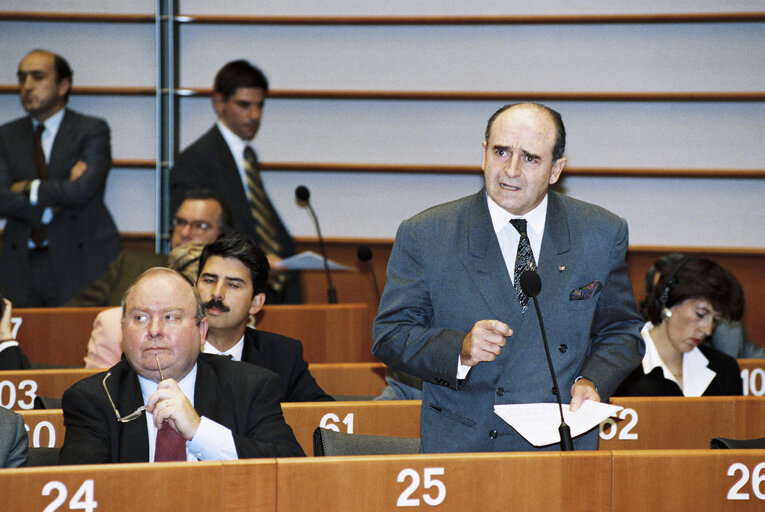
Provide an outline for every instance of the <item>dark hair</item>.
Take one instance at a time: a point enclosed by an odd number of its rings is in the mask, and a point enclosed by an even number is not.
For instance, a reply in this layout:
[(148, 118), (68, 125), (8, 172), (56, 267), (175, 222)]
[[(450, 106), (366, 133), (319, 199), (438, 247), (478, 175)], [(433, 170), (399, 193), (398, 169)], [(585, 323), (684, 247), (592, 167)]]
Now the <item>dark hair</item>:
[(688, 299), (703, 299), (708, 301), (714, 309), (718, 310), (726, 320), (739, 320), (743, 314), (744, 306), (744, 298), (743, 291), (739, 283), (732, 274), (714, 261), (704, 258), (684, 258), (671, 269), (662, 272), (656, 286), (652, 289), (647, 298), (646, 313), (650, 321), (656, 326), (662, 322), (662, 310), (681, 303)]
[(657, 277), (666, 274), (676, 267), (680, 262), (686, 258), (682, 253), (668, 253), (658, 258), (646, 272), (645, 279), (645, 295), (644, 299), (640, 301), (639, 306), (640, 311), (643, 316), (647, 318), (647, 308), (650, 295), (654, 287)]
[(229, 231), (233, 228), (233, 215), (230, 207), (222, 195), (213, 189), (205, 188), (195, 188), (187, 191), (184, 195), (183, 199), (176, 209), (174, 217), (185, 200), (213, 200), (219, 203), (221, 210), (221, 216), (219, 222), (219, 235), (222, 235)]
[(565, 152), (566, 136), (565, 127), (563, 123), (561, 115), (556, 111), (544, 105), (537, 103), (516, 103), (514, 104), (508, 104), (502, 107), (493, 114), (488, 120), (485, 132), (485, 141), (488, 143), (492, 126), (497, 117), (507, 110), (517, 106), (533, 106), (547, 113), (550, 117), (556, 129), (556, 138), (552, 153), (552, 160), (554, 162), (561, 158)]
[(268, 260), (264, 252), (253, 243), (249, 238), (235, 231), (231, 231), (203, 248), (199, 263), (200, 276), (209, 257), (214, 256), (237, 259), (249, 269), (253, 287), (253, 295), (266, 292), (270, 268)]
[(235, 93), (238, 88), (258, 88), (263, 89), (264, 93), (268, 93), (268, 81), (262, 71), (245, 60), (234, 60), (224, 65), (218, 72), (215, 77), (214, 84), (214, 92), (222, 94), (226, 101)]

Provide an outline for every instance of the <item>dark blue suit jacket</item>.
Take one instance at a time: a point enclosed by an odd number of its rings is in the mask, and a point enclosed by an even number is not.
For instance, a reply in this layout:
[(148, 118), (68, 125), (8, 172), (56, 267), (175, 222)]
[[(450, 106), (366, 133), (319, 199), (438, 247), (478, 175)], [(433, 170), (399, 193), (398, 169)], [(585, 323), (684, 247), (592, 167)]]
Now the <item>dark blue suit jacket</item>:
[[(27, 116), (0, 126), (0, 216), (7, 218), (0, 257), (0, 279), (15, 307), (23, 307), (27, 302), (27, 288), (32, 270), (29, 265), (28, 242), (32, 228), (40, 225), (44, 207), (53, 207), (56, 211), (52, 222), (45, 227), (56, 278), (57, 295), (62, 303), (84, 288), (103, 273), (111, 261), (119, 254), (121, 247), (118, 231), (104, 202), (104, 192), (111, 161), (109, 128), (103, 120), (86, 116), (67, 109), (65, 113), (53, 144), (49, 160), (48, 179), (40, 183), (38, 205), (31, 205), (27, 197), (10, 191), (11, 184), (17, 181), (37, 179), (33, 161), (32, 146), (34, 137), (32, 119)], [(69, 175), (71, 169), (78, 160), (86, 161), (88, 169), (80, 179), (70, 182)]]
[(282, 378), (284, 402), (334, 401), (334, 399), (323, 391), (310, 373), (308, 366), (302, 355), (303, 350), (301, 341), (266, 331), (246, 328), (242, 360), (268, 369), (277, 373)]
[[(197, 188), (207, 188), (217, 191), (228, 203), (234, 218), (234, 229), (256, 242), (255, 223), (245, 191), (232, 152), (215, 124), (211, 129), (179, 154), (170, 173), (170, 190), (172, 211), (176, 210), (189, 190)], [(298, 274), (293, 272), (289, 276), (282, 293), (277, 296), (269, 293), (269, 303), (301, 303), (300, 285)], [(282, 257), (294, 254), (294, 246), (293, 241), (282, 221), (276, 214), (277, 240), (283, 248)]]
[[(490, 220), (485, 189), (477, 194), (427, 210), (400, 225), (388, 265), (386, 283), (374, 329), (374, 352), (385, 364), (424, 380), (421, 419), (422, 446), (425, 452), (530, 450), (535, 449), (492, 411), (495, 404), (553, 402), (552, 386), (534, 305), (523, 315)], [(604, 209), (551, 192), (538, 264), (542, 287), (539, 299), (563, 401), (570, 402), (570, 388), (578, 375), (594, 381), (602, 398), (606, 400), (621, 381), (641, 360), (645, 348), (639, 331), (643, 323), (636, 309), (625, 261), (628, 240), (627, 223)], [(514, 333), (495, 361), (476, 364), (463, 382), (456, 379), (458, 359), (464, 336), (479, 319), (496, 319), (508, 324)], [(575, 448), (596, 449), (598, 429), (575, 440)], [(585, 300), (571, 300), (577, 290), (597, 281), (601, 284), (596, 293)]]

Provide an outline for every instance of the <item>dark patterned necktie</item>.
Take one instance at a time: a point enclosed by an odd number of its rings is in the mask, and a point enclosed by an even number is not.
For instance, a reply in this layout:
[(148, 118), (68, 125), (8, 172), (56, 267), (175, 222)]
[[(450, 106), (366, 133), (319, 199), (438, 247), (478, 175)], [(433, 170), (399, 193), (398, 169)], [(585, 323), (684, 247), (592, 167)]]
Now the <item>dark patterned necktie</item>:
[(527, 221), (524, 219), (511, 219), (510, 222), (520, 234), (520, 238), (515, 262), (513, 282), (517, 297), (524, 314), (528, 307), (529, 299), (523, 292), (520, 285), (520, 277), (524, 270), (535, 270), (536, 266), (532, 250), (531, 251), (530, 242), (527, 233)]
[(154, 462), (179, 461), (187, 461), (186, 450), (186, 443), (184, 439), (179, 433), (174, 430), (165, 422), (162, 429), (157, 431)]
[[(42, 146), (41, 138), (46, 126), (42, 123), (39, 123), (35, 131), (33, 145), (33, 159), (37, 178), (41, 180), (47, 180), (48, 174), (48, 168)], [(40, 249), (46, 238), (44, 228), (42, 226), (31, 229), (30, 237), (36, 247)]]
[[(283, 248), (278, 240), (278, 229), (276, 219), (276, 213), (266, 194), (260, 177), (259, 166), (255, 153), (250, 146), (246, 146), (244, 150), (245, 172), (251, 213), (255, 222), (256, 243), (264, 252), (281, 256)], [(282, 289), (287, 276), (283, 274), (278, 274), (268, 284), (277, 292)]]

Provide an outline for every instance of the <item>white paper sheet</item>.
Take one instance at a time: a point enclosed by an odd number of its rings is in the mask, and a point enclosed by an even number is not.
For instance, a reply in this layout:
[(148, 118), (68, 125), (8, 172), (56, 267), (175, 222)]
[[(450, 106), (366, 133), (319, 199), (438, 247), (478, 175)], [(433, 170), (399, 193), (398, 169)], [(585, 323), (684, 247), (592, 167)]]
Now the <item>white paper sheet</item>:
[[(324, 261), (322, 256), (312, 251), (306, 251), (284, 259), (280, 263), (281, 267), (288, 270), (324, 270)], [(329, 259), (328, 263), (330, 270), (336, 270), (349, 271), (356, 269), (339, 263)]]
[[(530, 404), (515, 404), (495, 405), (494, 412), (525, 438), (531, 444), (538, 447), (544, 446), (560, 442), (560, 435), (558, 429), (560, 425), (560, 415), (557, 403), (534, 403)], [(572, 413), (569, 409), (569, 404), (563, 404), (563, 413), (566, 424), (570, 427), (572, 438), (576, 437), (588, 431), (609, 417), (613, 416), (624, 407), (589, 400), (585, 400), (579, 410)]]

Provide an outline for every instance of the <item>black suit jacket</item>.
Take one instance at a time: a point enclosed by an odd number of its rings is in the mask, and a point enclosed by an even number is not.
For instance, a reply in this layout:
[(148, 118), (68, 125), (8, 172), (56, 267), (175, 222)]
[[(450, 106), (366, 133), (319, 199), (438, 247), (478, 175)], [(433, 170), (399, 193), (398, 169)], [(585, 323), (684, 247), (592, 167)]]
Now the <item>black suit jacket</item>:
[[(281, 397), (279, 379), (273, 372), (248, 364), (237, 363), (215, 355), (200, 354), (194, 396), (195, 408), (200, 416), (204, 416), (231, 429), (239, 458), (276, 457), (300, 456), (304, 454), (291, 429), (285, 422), (280, 406)], [(60, 456), (60, 464), (79, 464), (121, 462), (149, 462), (148, 428), (144, 417), (127, 423), (119, 423), (103, 389), (102, 383), (105, 371), (77, 382), (64, 393), (62, 403), (66, 433)], [(144, 404), (137, 375), (125, 358), (110, 369), (111, 375), (107, 381), (109, 392), (121, 414), (128, 414)]]
[[(172, 211), (176, 210), (181, 203), (186, 192), (196, 188), (207, 188), (215, 190), (226, 199), (234, 217), (234, 229), (256, 241), (255, 222), (233, 155), (216, 124), (211, 129), (179, 154), (170, 173), (170, 190)], [(276, 295), (269, 293), (269, 302), (301, 303), (300, 285), (297, 273), (291, 272), (282, 292)], [(277, 213), (276, 217), (277, 239), (283, 250), (279, 256), (284, 257), (294, 254), (294, 243)]]
[[(739, 368), (735, 359), (711, 347), (700, 345), (699, 348), (709, 362), (707, 366), (717, 374), (704, 392), (702, 396), (712, 396), (743, 395), (743, 389)], [(625, 379), (614, 394), (616, 396), (684, 396), (681, 388), (674, 382), (664, 378), (662, 368), (655, 368), (648, 374), (644, 373), (642, 365), (640, 365)]]
[(246, 328), (242, 360), (268, 369), (277, 373), (282, 378), (284, 402), (334, 401), (334, 399), (323, 391), (310, 373), (307, 362), (302, 357), (302, 343), (298, 340), (269, 332)]
[[(49, 178), (40, 183), (38, 205), (31, 205), (27, 196), (9, 191), (11, 184), (17, 181), (37, 179), (32, 155), (33, 125), (30, 117), (24, 117), (0, 126), (0, 217), (7, 217), (0, 257), (0, 277), (15, 307), (22, 307), (28, 303), (27, 288), (32, 270), (29, 265), (28, 242), (32, 228), (40, 225), (44, 208), (53, 207), (56, 211), (52, 221), (44, 227), (55, 272), (57, 296), (62, 303), (98, 277), (118, 254), (121, 248), (118, 232), (110, 214), (103, 201), (107, 176), (111, 166), (110, 138), (108, 126), (103, 120), (82, 115), (67, 109), (62, 120), (51, 150), (48, 168)], [(89, 167), (80, 179), (69, 182), (70, 170), (79, 159), (85, 161)]]

